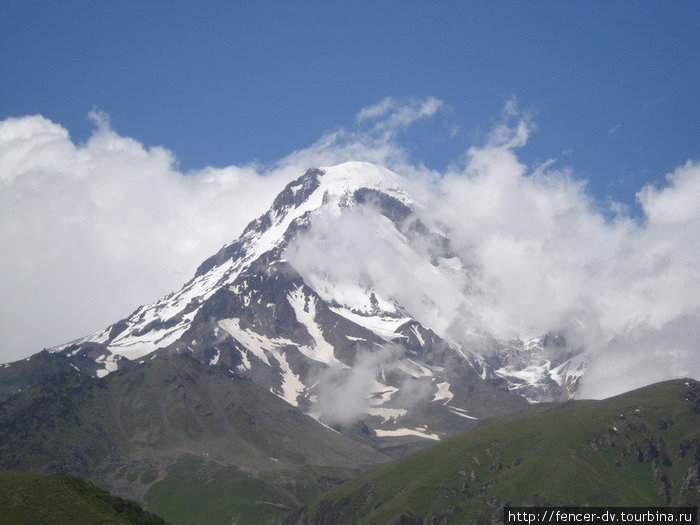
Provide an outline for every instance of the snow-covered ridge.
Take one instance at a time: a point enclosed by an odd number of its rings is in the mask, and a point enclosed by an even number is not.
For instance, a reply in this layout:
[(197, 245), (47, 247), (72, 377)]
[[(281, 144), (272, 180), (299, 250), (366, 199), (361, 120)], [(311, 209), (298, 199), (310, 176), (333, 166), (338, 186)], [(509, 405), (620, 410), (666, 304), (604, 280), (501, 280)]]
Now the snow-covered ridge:
[(342, 196), (361, 188), (375, 189), (391, 195), (408, 205), (414, 202), (405, 191), (405, 183), (399, 175), (385, 168), (370, 163), (354, 161), (356, 162), (347, 162), (336, 166), (320, 168), (324, 172), (319, 189), (323, 194)]
[[(341, 208), (352, 204), (352, 194), (362, 187), (384, 192), (406, 204), (412, 202), (403, 189), (401, 177), (387, 169), (364, 162), (348, 162), (339, 165), (312, 170), (287, 186), (284, 191), (296, 194), (304, 185), (315, 186), (309, 178), (318, 176), (318, 184), (309, 195), (295, 206), (285, 206), (281, 209), (271, 208), (264, 216), (253, 221), (240, 239), (226, 246), (222, 250), (237, 248), (231, 256), (210, 267), (206, 273), (194, 277), (179, 290), (137, 310), (121, 323), (120, 330), (115, 332), (113, 325), (104, 330), (68, 344), (55, 347), (52, 351), (59, 351), (71, 345), (94, 342), (106, 344), (110, 352), (134, 360), (173, 343), (185, 333), (202, 304), (219, 289), (231, 283), (254, 262), (270, 251), (283, 248), (288, 230), (296, 222), (324, 207)], [(265, 217), (270, 221), (266, 224), (262, 221)]]
[[(408, 195), (402, 176), (365, 162), (351, 162), (309, 171), (286, 186), (266, 213), (251, 222), (240, 237), (203, 262), (194, 277), (178, 291), (136, 310), (129, 317), (85, 339), (55, 349), (77, 359), (88, 357), (96, 363), (95, 375), (104, 376), (132, 362), (163, 349), (191, 354), (204, 363), (226, 368), (259, 383), (294, 406), (323, 419), (318, 397), (324, 395), (323, 382), (336, 381), (358, 400), (377, 437), (416, 436), (436, 440), (442, 430), (417, 426), (414, 407), (438, 411), (441, 417), (466, 423), (483, 416), (482, 407), (472, 404), (470, 387), (499, 376), (507, 380), (512, 392), (534, 400), (547, 387), (565, 388), (573, 369), (557, 361), (520, 362), (518, 351), (541, 351), (537, 340), (505, 353), (498, 364), (448, 339), (445, 323), (446, 314), (455, 309), (453, 275), (465, 272), (461, 260), (451, 254), (446, 234), (420, 223), (418, 204)], [(412, 283), (394, 282), (391, 286), (371, 272), (374, 267), (390, 274), (415, 276)], [(359, 272), (333, 273), (333, 268), (362, 261), (368, 264)], [(321, 261), (329, 265), (300, 265), (294, 258), (294, 249), (306, 254), (306, 261)], [(381, 250), (357, 253), (360, 240)], [(506, 390), (502, 386), (476, 387)]]

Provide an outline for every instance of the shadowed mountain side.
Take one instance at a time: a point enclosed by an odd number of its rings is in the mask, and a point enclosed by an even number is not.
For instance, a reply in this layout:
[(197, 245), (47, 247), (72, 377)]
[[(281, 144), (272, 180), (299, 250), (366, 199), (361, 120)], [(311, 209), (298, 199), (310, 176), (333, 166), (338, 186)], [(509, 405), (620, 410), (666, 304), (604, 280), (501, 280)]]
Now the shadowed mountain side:
[(58, 374), (79, 375), (80, 373), (71, 366), (71, 359), (59, 353), (52, 353), (44, 350), (28, 358), (15, 362), (10, 366), (0, 366), (0, 403), (18, 393), (26, 390), (50, 377)]
[(56, 525), (166, 525), (165, 521), (156, 515), (146, 512), (135, 502), (116, 497), (90, 483), (75, 477), (59, 474), (12, 472), (0, 472), (0, 507), (2, 511), (0, 522), (14, 525), (48, 523)]
[[(206, 523), (230, 523), (233, 518), (243, 516), (238, 523), (258, 523), (295, 508), (302, 502), (385, 457), (368, 447), (354, 442), (323, 426), (251, 381), (242, 379), (221, 368), (205, 366), (187, 355), (160, 355), (141, 364), (129, 366), (102, 379), (70, 374), (57, 375), (0, 405), (0, 467), (6, 469), (63, 472), (94, 480), (120, 495), (147, 502), (149, 508), (176, 524), (186, 522), (166, 501), (175, 494), (182, 503), (207, 490), (212, 476), (223, 485), (240, 484), (246, 485), (248, 498), (243, 502), (228, 497)], [(252, 511), (241, 512), (237, 505), (258, 500), (277, 502)]]

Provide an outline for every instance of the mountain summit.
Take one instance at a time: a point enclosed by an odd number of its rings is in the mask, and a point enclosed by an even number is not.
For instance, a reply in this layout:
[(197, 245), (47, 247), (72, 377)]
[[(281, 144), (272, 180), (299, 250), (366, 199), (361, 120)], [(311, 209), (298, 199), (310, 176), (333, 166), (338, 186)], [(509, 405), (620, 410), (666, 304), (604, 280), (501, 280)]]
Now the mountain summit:
[(325, 424), (354, 430), (373, 443), (436, 440), (489, 415), (515, 410), (531, 401), (565, 399), (572, 395), (584, 365), (582, 358), (567, 350), (564, 338), (549, 333), (540, 339), (501, 341), (473, 326), (467, 329), (480, 344), (471, 345), (444, 322), (444, 314), (452, 305), (456, 282), (469, 284), (469, 269), (451, 252), (449, 234), (422, 219), (421, 204), (409, 193), (407, 181), (389, 170), (366, 163), (354, 162), (308, 171), (282, 190), (266, 213), (249, 224), (240, 237), (201, 263), (193, 278), (178, 291), (139, 309), (99, 333), (50, 350), (64, 357), (77, 371), (99, 377), (173, 353), (191, 355), (200, 362), (252, 380)]

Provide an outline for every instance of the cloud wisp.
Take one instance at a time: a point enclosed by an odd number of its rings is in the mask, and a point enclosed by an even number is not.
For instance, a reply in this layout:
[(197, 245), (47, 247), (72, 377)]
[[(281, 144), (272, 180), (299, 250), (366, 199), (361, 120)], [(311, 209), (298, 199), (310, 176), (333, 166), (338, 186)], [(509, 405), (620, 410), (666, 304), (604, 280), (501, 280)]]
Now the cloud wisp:
[(647, 186), (638, 191), (642, 217), (630, 219), (618, 205), (605, 209), (587, 193), (585, 182), (552, 161), (530, 168), (518, 159), (517, 151), (526, 145), (534, 126), (512, 100), (505, 105), (503, 119), (480, 145), (465, 148), (465, 156), (441, 173), (423, 167), (401, 143), (402, 133), (417, 122), (438, 116), (447, 106), (435, 98), (399, 100), (390, 97), (358, 112), (355, 127), (332, 130), (307, 148), (293, 152), (271, 165), (208, 167), (189, 173), (179, 172), (175, 155), (163, 147), (149, 147), (113, 131), (105, 114), (91, 112), (96, 128), (86, 144), (74, 144), (65, 128), (38, 115), (0, 121), (0, 264), (2, 307), (0, 361), (10, 361), (101, 328), (184, 283), (203, 259), (238, 235), (247, 222), (265, 210), (283, 185), (313, 166), (328, 166), (351, 160), (362, 160), (385, 166), (405, 176), (407, 187), (417, 200), (420, 219), (449, 236), (451, 256), (436, 265), (423, 264), (436, 254), (430, 241), (407, 250), (369, 234), (358, 235), (376, 218), (376, 211), (367, 206), (341, 218), (321, 217), (311, 232), (336, 243), (324, 248), (324, 257), (314, 257), (311, 240), (295, 263), (311, 281), (315, 272), (335, 273), (340, 280), (364, 279), (407, 308), (419, 320), (454, 341), (466, 340), (478, 330), (504, 337), (537, 337), (549, 330), (561, 330), (590, 353), (591, 366), (581, 394), (594, 397), (638, 386), (653, 380), (682, 375), (700, 376), (700, 356), (694, 343), (700, 317), (700, 163), (689, 161), (672, 171), (663, 187)]
[[(352, 368), (329, 367), (316, 380), (318, 395), (318, 402), (315, 408), (318, 412), (321, 420), (331, 425), (350, 425), (365, 417), (371, 407), (372, 397), (378, 395), (377, 387), (384, 391), (386, 386), (376, 381), (383, 375), (401, 372), (401, 364), (405, 357), (403, 349), (395, 344), (388, 343), (379, 348), (375, 347), (358, 352)], [(403, 374), (398, 395), (392, 400), (394, 409), (409, 409), (433, 396), (432, 383), (429, 378), (415, 378)]]

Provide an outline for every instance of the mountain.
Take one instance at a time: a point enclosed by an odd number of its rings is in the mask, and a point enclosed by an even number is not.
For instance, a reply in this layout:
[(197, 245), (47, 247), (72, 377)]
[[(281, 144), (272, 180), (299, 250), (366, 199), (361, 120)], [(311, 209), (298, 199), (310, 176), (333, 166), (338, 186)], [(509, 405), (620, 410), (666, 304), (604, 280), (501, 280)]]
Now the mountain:
[(548, 334), (537, 340), (501, 341), (473, 326), (474, 347), (453, 338), (441, 319), (448, 306), (434, 292), (448, 292), (455, 275), (468, 277), (469, 269), (451, 252), (449, 235), (423, 219), (420, 203), (410, 195), (405, 178), (367, 163), (350, 163), (308, 171), (283, 189), (266, 213), (249, 224), (240, 237), (203, 262), (192, 279), (178, 291), (139, 309), (102, 331), (0, 367), (0, 468), (28, 471), (61, 472), (86, 478), (124, 497), (134, 498), (173, 523), (271, 523), (324, 491), (377, 464), (458, 433), (486, 417), (518, 411), (535, 400), (569, 397), (585, 364), (560, 335)]
[[(462, 313), (453, 299), (472, 287), (471, 268), (452, 251), (449, 232), (429, 221), (420, 201), (411, 195), (409, 181), (385, 169), (363, 162), (307, 171), (279, 194), (268, 211), (248, 225), (239, 238), (205, 260), (182, 288), (94, 334), (0, 367), (0, 469), (67, 473), (89, 479), (120, 496), (135, 499), (173, 523), (275, 523), (325, 491), (378, 464), (458, 434), (485, 419), (526, 409), (531, 403), (572, 398), (586, 366), (585, 355), (561, 334), (551, 332), (535, 339), (501, 340), (478, 326), (444, 321)], [(529, 408), (535, 415), (549, 407), (545, 404)], [(558, 436), (551, 423), (543, 432)], [(576, 427), (572, 419), (558, 422)]]
[(167, 523), (157, 516), (146, 512), (135, 502), (112, 496), (107, 492), (81, 479), (61, 474), (10, 472), (0, 472), (0, 507), (2, 511), (0, 522), (17, 525), (24, 524), (49, 523), (56, 525), (73, 525), (77, 523), (85, 525), (163, 525)]
[[(406, 180), (385, 169), (366, 163), (354, 162), (328, 168), (309, 170), (282, 190), (266, 213), (249, 224), (240, 237), (203, 262), (192, 279), (178, 291), (136, 311), (98, 333), (19, 362), (0, 367), (0, 394), (6, 397), (68, 367), (93, 377), (104, 377), (122, 368), (172, 354), (188, 354), (205, 364), (248, 378), (316, 419), (398, 455), (418, 443), (425, 444), (464, 429), (482, 418), (523, 408), (530, 402), (571, 398), (586, 364), (578, 349), (568, 347), (562, 335), (548, 334), (539, 339), (502, 341), (473, 326), (474, 339), (480, 343), (472, 346), (450, 336), (441, 319), (445, 307), (435, 296), (433, 288), (449, 288), (455, 274), (468, 278), (469, 271), (450, 249), (450, 236), (422, 219), (421, 205), (408, 193)], [(360, 251), (368, 239), (373, 251)], [(410, 269), (409, 283), (399, 275)], [(365, 242), (353, 242), (362, 235)]]
[(700, 499), (700, 382), (688, 379), (660, 383), (602, 401), (582, 401), (534, 406), (520, 413), (488, 420), (463, 435), (423, 449), (409, 456), (381, 466), (331, 491), (296, 515), (285, 520), (286, 525), (400, 524), (417, 525), (444, 523), (502, 523), (504, 506), (697, 506)]

